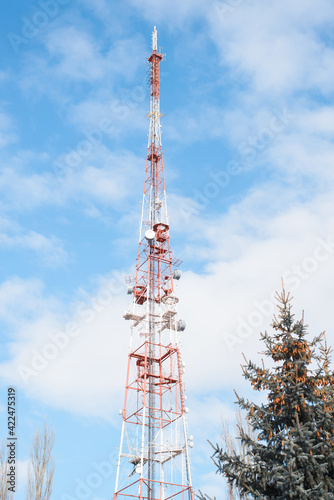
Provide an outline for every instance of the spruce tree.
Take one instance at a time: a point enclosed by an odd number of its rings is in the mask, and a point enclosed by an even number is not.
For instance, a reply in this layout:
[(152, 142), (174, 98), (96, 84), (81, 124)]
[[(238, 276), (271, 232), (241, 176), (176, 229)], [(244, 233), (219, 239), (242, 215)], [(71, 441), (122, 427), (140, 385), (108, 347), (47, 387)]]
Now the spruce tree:
[(244, 376), (256, 391), (266, 390), (267, 402), (259, 405), (237, 396), (237, 405), (246, 412), (246, 416), (257, 437), (239, 427), (239, 437), (246, 452), (246, 457), (216, 445), (213, 457), (219, 472), (226, 476), (229, 484), (235, 486), (240, 495), (262, 500), (313, 499), (334, 500), (334, 377), (330, 367), (330, 350), (327, 345), (324, 333), (309, 342), (303, 320), (295, 321), (292, 313), (290, 296), (283, 289), (283, 293), (277, 295), (279, 312), (278, 318), (274, 317), (272, 325), (274, 330), (273, 334), (261, 334), (265, 347), (264, 355), (271, 360), (272, 368), (260, 367), (249, 361), (243, 367)]

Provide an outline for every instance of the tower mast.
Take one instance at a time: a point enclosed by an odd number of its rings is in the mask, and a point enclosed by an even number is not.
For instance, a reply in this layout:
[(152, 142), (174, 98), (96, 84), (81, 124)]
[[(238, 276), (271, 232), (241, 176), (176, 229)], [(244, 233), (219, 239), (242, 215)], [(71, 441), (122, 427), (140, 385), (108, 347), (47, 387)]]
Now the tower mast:
[(181, 261), (173, 258), (170, 245), (161, 139), (160, 110), (160, 63), (164, 56), (157, 50), (157, 31), (155, 26), (152, 38), (152, 53), (148, 59), (150, 66), (150, 122), (139, 243), (135, 277), (128, 279), (128, 293), (133, 295), (132, 303), (123, 316), (131, 322), (131, 339), (129, 351), (124, 406), (121, 413), (123, 419), (115, 489), (114, 500), (124, 497), (152, 500), (168, 500), (180, 494), (183, 500), (193, 500), (189, 450), (192, 445), (192, 437), (187, 435), (185, 398), (182, 377), (184, 370), (179, 347), (179, 335), (185, 328), (185, 322), (177, 319), (176, 307), (178, 300), (174, 292), (174, 280), (180, 279), (182, 273), (177, 269)]

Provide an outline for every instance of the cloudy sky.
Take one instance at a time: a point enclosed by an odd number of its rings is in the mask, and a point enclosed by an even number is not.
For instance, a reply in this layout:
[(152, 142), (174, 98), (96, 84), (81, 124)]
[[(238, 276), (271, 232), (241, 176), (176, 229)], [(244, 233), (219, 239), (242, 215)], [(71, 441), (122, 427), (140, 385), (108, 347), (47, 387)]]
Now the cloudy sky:
[(112, 497), (121, 424), (118, 413), (123, 398), (129, 329), (122, 316), (128, 302), (123, 277), (134, 272), (147, 142), (149, 99), (146, 58), (150, 54), (153, 25), (158, 28), (158, 44), (167, 57), (162, 64), (161, 105), (163, 113), (163, 143), (173, 254), (183, 260), (183, 275), (179, 285), (180, 316), (188, 322), (182, 338), (190, 432), (194, 437), (192, 460), (194, 487), (225, 500), (225, 484), (215, 473), (206, 439), (217, 442), (223, 420), (233, 421), (235, 409), (233, 388), (246, 397), (258, 399), (241, 377), (242, 352), (256, 362), (261, 359), (260, 331), (269, 330), (275, 306), (274, 292), (281, 288), (281, 277), (294, 297), (294, 310), (298, 319), (304, 311), (311, 336), (325, 330), (330, 343), (334, 345), (332, 316), (334, 257), (334, 116), (333, 93), (334, 69), (334, 3), (329, 0), (220, 0), (55, 0), (25, 1), (13, 0), (2, 7), (1, 25), (0, 108), (0, 229), (1, 273), (0, 296), (1, 347), (0, 358), (1, 398), (0, 414), (1, 436), (7, 436), (7, 386), (16, 386), (18, 402), (18, 491), (15, 500), (24, 500), (26, 471), (31, 435), (46, 418), (56, 431), (54, 500), (106, 500)]

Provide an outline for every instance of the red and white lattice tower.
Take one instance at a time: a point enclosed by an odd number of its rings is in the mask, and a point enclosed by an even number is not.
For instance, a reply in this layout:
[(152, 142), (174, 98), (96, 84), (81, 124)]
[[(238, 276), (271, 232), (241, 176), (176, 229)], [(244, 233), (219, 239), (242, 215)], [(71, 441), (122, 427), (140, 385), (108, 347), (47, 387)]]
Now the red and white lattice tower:
[(174, 280), (180, 279), (181, 273), (177, 268), (181, 261), (173, 259), (170, 244), (161, 141), (160, 108), (160, 63), (163, 57), (157, 50), (157, 31), (154, 27), (151, 55), (148, 59), (150, 66), (150, 125), (138, 253), (135, 278), (129, 280), (128, 293), (133, 295), (133, 302), (124, 317), (131, 322), (131, 339), (129, 352), (124, 407), (121, 411), (123, 421), (117, 471), (114, 500), (129, 497), (148, 500), (166, 500), (176, 497), (180, 500), (193, 500), (189, 450), (192, 445), (192, 437), (187, 435), (185, 398), (182, 377), (184, 370), (179, 347), (179, 333), (185, 329), (184, 321), (178, 320), (176, 307), (178, 300), (174, 292)]

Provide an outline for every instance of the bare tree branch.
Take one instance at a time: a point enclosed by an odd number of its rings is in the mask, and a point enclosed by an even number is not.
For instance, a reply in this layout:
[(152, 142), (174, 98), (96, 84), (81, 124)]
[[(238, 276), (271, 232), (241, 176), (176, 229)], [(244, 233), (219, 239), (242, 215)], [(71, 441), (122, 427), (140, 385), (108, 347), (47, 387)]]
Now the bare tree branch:
[(2, 442), (0, 448), (0, 500), (12, 500), (13, 498), (13, 493), (8, 491), (7, 472), (7, 465), (8, 455), (6, 451), (6, 447), (4, 442)]
[[(236, 412), (235, 430), (233, 434), (231, 433), (229, 423), (228, 421), (223, 422), (222, 427), (221, 439), (223, 445), (223, 449), (231, 455), (234, 453), (239, 455), (246, 459), (247, 451), (247, 447), (242, 443), (240, 438), (242, 433), (247, 433), (253, 437), (256, 435), (252, 428), (248, 420), (244, 418), (239, 408)], [(240, 495), (233, 484), (228, 483), (228, 496), (229, 500), (246, 500), (248, 496), (244, 495)]]
[(52, 492), (53, 480), (55, 465), (54, 457), (52, 453), (55, 437), (54, 430), (45, 423), (43, 429), (38, 428), (32, 440), (32, 445), (28, 470), (27, 500), (49, 500)]

